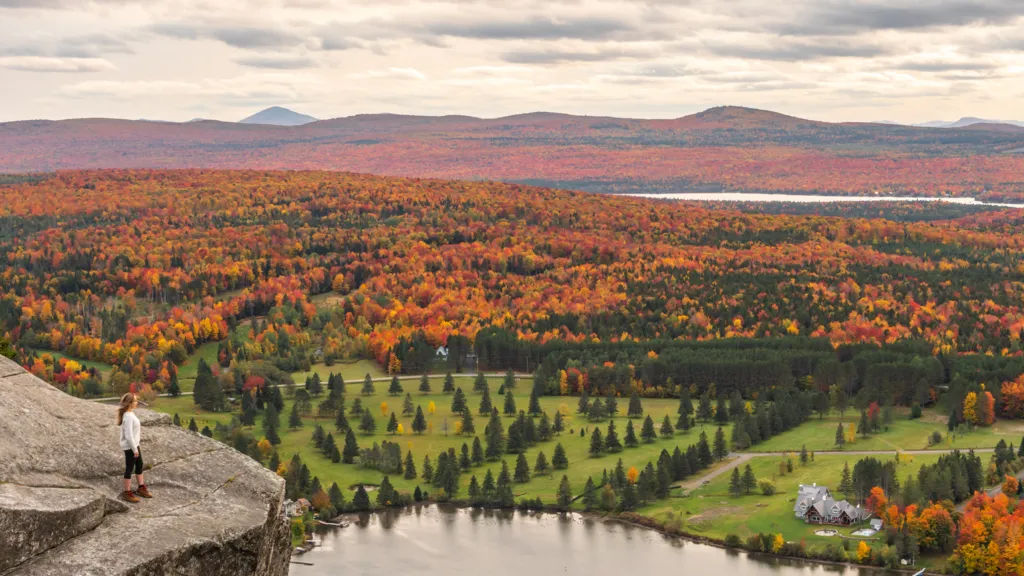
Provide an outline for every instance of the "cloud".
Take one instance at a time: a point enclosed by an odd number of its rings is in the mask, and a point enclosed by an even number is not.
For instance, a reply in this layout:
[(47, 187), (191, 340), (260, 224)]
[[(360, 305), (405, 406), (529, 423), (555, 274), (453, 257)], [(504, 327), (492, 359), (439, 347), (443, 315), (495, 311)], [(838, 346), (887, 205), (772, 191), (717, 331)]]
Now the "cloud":
[(69, 58), (38, 56), (0, 56), (0, 68), (22, 71), (35, 72), (47, 72), (80, 73), (113, 71), (117, 68), (109, 61), (99, 58)]
[(275, 55), (255, 55), (237, 58), (234, 61), (239, 64), (245, 66), (256, 68), (291, 70), (317, 67), (319, 63), (307, 56)]
[(150, 29), (154, 33), (167, 37), (186, 40), (216, 40), (233, 47), (247, 49), (282, 48), (299, 46), (306, 42), (306, 38), (292, 31), (272, 27), (224, 24), (220, 25), (200, 24), (185, 22), (172, 22), (153, 25)]
[(531, 39), (556, 40), (564, 39), (603, 40), (613, 39), (622, 35), (634, 35), (639, 31), (636, 26), (620, 18), (585, 17), (569, 18), (556, 18), (537, 15), (525, 19), (511, 20), (456, 21), (452, 20), (427, 24), (423, 27), (427, 32), (437, 35), (492, 40)]
[(303, 100), (306, 94), (319, 94), (321, 87), (318, 79), (305, 73), (275, 72), (248, 74), (231, 78), (194, 80), (104, 81), (88, 81), (62, 86), (57, 92), (58, 96), (74, 99), (97, 98), (124, 101), (135, 101), (139, 99), (199, 97), (205, 99), (214, 99), (232, 105), (242, 105), (265, 102), (295, 102)]
[(757, 60), (794, 62), (834, 58), (869, 58), (889, 54), (891, 49), (863, 40), (853, 41), (832, 39), (802, 40), (783, 39), (772, 37), (760, 41), (752, 42), (717, 40), (704, 42), (706, 47), (716, 56)]
[(590, 49), (569, 50), (556, 48), (515, 50), (502, 53), (500, 58), (506, 62), (517, 64), (552, 64), (572, 62), (603, 62), (616, 60), (649, 58), (656, 55), (657, 51), (649, 48), (619, 46), (615, 47), (597, 47)]
[(793, 6), (788, 19), (773, 28), (784, 34), (812, 35), (833, 34), (851, 34), (884, 30), (910, 30), (978, 24), (1007, 24), (1024, 16), (1024, 4), (1018, 0), (813, 0), (802, 5)]
[(426, 80), (426, 76), (419, 71), (413, 68), (408, 68), (392, 67), (386, 69), (376, 70), (372, 70), (360, 73), (350, 74), (349, 77), (355, 79), (388, 79), (415, 80), (419, 81)]

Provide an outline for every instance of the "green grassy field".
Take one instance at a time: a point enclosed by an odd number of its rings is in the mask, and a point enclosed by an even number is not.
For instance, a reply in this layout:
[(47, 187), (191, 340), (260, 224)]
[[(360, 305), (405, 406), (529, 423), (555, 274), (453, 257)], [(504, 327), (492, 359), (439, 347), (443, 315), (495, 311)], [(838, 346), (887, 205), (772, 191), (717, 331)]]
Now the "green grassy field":
[(199, 346), (183, 365), (178, 368), (178, 380), (182, 391), (192, 391), (198, 368), (199, 359), (204, 359), (211, 366), (217, 362), (217, 356), (220, 342), (209, 342)]
[[(976, 428), (971, 432), (963, 435), (948, 435), (944, 416), (934, 411), (926, 410), (922, 418), (912, 420), (907, 418), (908, 409), (898, 409), (889, 430), (864, 437), (858, 435), (854, 442), (846, 444), (843, 449), (848, 451), (869, 450), (920, 450), (929, 449), (946, 450), (956, 448), (992, 448), (1002, 438), (1008, 443), (1019, 444), (1024, 433), (1024, 426), (1011, 421), (997, 421), (992, 427)], [(799, 427), (776, 436), (751, 448), (751, 452), (776, 452), (790, 450), (799, 450), (802, 445), (813, 451), (829, 451), (838, 449), (835, 443), (837, 425), (841, 422), (846, 426), (859, 420), (859, 413), (849, 409), (843, 418), (837, 413), (829, 414), (823, 420), (815, 417)], [(928, 438), (936, 430), (943, 435), (944, 441), (935, 445), (929, 445)]]
[[(589, 458), (590, 433), (595, 425), (575, 413), (578, 398), (546, 397), (541, 400), (541, 407), (552, 416), (556, 410), (567, 411), (566, 431), (554, 440), (536, 445), (528, 450), (526, 457), (532, 469), (539, 451), (543, 451), (550, 462), (556, 443), (562, 442), (570, 462), (568, 470), (534, 478), (528, 483), (516, 484), (516, 497), (540, 497), (547, 502), (553, 502), (562, 473), (568, 474), (575, 490), (579, 492), (589, 475), (600, 475), (603, 468), (613, 469), (620, 456), (626, 467), (642, 468), (649, 460), (655, 463), (662, 449), (672, 450), (678, 445), (682, 450), (699, 439), (700, 425), (687, 433), (626, 449), (617, 454), (607, 454), (599, 458)], [(423, 408), (430, 430), (422, 435), (411, 434), (412, 416), (400, 416), (404, 396), (388, 396), (386, 382), (376, 383), (376, 393), (371, 396), (360, 396), (361, 381), (347, 380), (347, 407), (357, 398), (372, 409), (378, 425), (378, 432), (371, 436), (356, 433), (360, 446), (365, 447), (384, 440), (401, 443), (403, 452), (412, 451), (417, 469), (421, 474), (424, 456), (429, 455), (433, 463), (441, 451), (452, 447), (458, 452), (464, 442), (471, 447), (473, 437), (454, 435), (455, 423), (460, 419), (450, 411), (451, 395), (436, 393), (425, 395), (416, 391), (418, 380), (403, 381), (403, 388), (412, 394), (413, 403)], [(333, 464), (312, 446), (311, 436), (317, 420), (311, 417), (303, 419), (304, 427), (294, 430), (286, 428), (292, 401), (286, 394), (284, 411), (281, 416), (279, 455), (284, 462), (298, 452), (314, 476), (327, 484), (335, 482), (346, 488), (358, 483), (378, 484), (383, 476), (379, 472), (354, 465)], [(206, 413), (197, 409), (190, 396), (177, 398), (159, 398), (151, 408), (170, 414), (177, 413), (185, 425), (194, 416), (200, 429), (206, 424), (213, 428), (216, 422), (228, 423), (232, 413)], [(665, 415), (675, 420), (678, 401), (644, 399), (643, 406), (659, 426)], [(472, 377), (456, 377), (456, 385), (466, 392), (481, 442), (486, 419), (476, 414), (481, 395), (472, 392)], [(496, 476), (502, 463), (492, 462), (473, 469), (462, 477), (463, 491), (474, 473), (481, 482), (489, 467)], [(384, 433), (389, 412), (396, 410), (406, 433), (400, 436)], [(629, 399), (620, 399), (616, 427), (621, 441), (625, 437), (625, 410)], [(514, 394), (518, 410), (528, 408), (529, 385), (521, 384)], [(493, 405), (501, 410), (504, 400), (496, 394), (503, 378), (493, 377), (489, 379)], [(399, 490), (411, 491), (424, 481), (391, 477), (392, 481)], [(440, 390), (444, 378), (431, 378), (433, 390)], [(334, 432), (333, 421), (320, 421), (328, 432)], [(255, 437), (262, 437), (261, 421), (252, 430)], [(709, 424), (705, 429), (711, 442), (716, 429)], [(511, 469), (515, 467), (516, 456), (505, 457)], [(388, 404), (388, 416), (382, 416), (381, 402)], [(429, 402), (435, 402), (436, 412), (429, 415)], [(633, 420), (638, 436), (642, 420)], [(339, 448), (343, 442), (343, 435), (335, 435)], [(608, 420), (599, 424), (604, 434), (608, 425)], [(581, 427), (587, 431), (585, 438), (579, 435)], [(512, 422), (512, 418), (504, 417), (506, 427)], [(449, 433), (445, 436), (444, 425), (447, 420)], [(358, 425), (354, 418), (349, 418), (352, 426)]]
[[(387, 372), (375, 361), (362, 359), (351, 363), (338, 362), (329, 367), (323, 364), (314, 365), (310, 371), (293, 373), (293, 380), (298, 384), (303, 384), (308, 376), (317, 373), (325, 383), (330, 373), (340, 373), (348, 385), (361, 383), (367, 373), (373, 378), (382, 378), (388, 376)], [(359, 391), (358, 387), (353, 388), (349, 387), (349, 390)]]
[[(839, 483), (843, 466), (848, 463), (851, 468), (861, 456), (825, 455), (817, 456), (805, 466), (800, 464), (798, 456), (793, 455), (794, 469), (790, 474), (780, 475), (780, 465), (785, 459), (780, 456), (764, 456), (752, 458), (749, 463), (758, 480), (773, 480), (778, 491), (772, 496), (764, 496), (759, 493), (735, 497), (728, 495), (729, 473), (723, 473), (709, 483), (684, 497), (672, 498), (642, 509), (640, 513), (665, 521), (670, 512), (683, 517), (683, 531), (721, 539), (732, 533), (743, 538), (761, 532), (782, 534), (786, 541), (798, 542), (802, 540), (810, 546), (841, 542), (838, 537), (817, 536), (813, 533), (822, 527), (807, 524), (794, 516), (792, 510), (799, 485), (816, 483), (834, 488)], [(898, 475), (901, 480), (916, 472), (924, 464), (934, 463), (940, 455), (901, 456)], [(832, 527), (847, 535), (856, 528)], [(837, 498), (844, 498), (843, 494), (833, 492)]]
[(75, 361), (87, 368), (94, 368), (98, 370), (105, 381), (109, 378), (110, 373), (113, 367), (109, 364), (87, 360), (75, 357), (59, 352), (43, 349), (32, 349), (40, 355), (48, 354), (57, 360), (64, 358)]

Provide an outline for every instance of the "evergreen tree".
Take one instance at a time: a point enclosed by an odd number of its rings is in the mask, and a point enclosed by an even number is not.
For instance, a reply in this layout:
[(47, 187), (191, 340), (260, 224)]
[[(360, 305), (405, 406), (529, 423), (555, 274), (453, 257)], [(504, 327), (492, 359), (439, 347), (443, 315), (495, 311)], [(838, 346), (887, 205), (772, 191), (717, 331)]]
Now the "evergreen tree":
[(485, 416), (490, 414), (492, 410), (492, 405), (489, 392), (489, 387), (485, 381), (483, 389), (483, 393), (481, 399), (479, 407), (479, 414)]
[(591, 438), (589, 453), (591, 457), (599, 457), (604, 449), (604, 444), (600, 430), (596, 425), (595, 425)]
[(731, 419), (737, 420), (745, 413), (744, 406), (745, 404), (738, 389), (733, 389), (730, 395), (729, 404), (729, 415)]
[(502, 386), (507, 390), (513, 390), (516, 386), (516, 379), (514, 371), (510, 367), (505, 373), (503, 382)]
[(841, 450), (844, 446), (846, 441), (843, 426), (844, 425), (840, 422), (837, 426), (835, 437), (835, 445)]
[(525, 451), (527, 446), (523, 428), (523, 422), (518, 419), (509, 426), (506, 447), (506, 451), (510, 453), (519, 453)]
[(482, 393), (488, 388), (488, 383), (485, 376), (482, 372), (478, 372), (474, 382), (473, 392)]
[(543, 451), (539, 451), (534, 465), (534, 475), (546, 475), (549, 469), (549, 465), (546, 457)]
[(627, 482), (622, 488), (621, 492), (622, 494), (619, 506), (622, 511), (631, 511), (636, 509), (639, 504), (639, 498), (636, 489), (633, 484)]
[(467, 408), (467, 404), (465, 395), (460, 387), (456, 389), (452, 397), (451, 410), (452, 414), (461, 414), (465, 412)]
[(603, 421), (607, 416), (606, 404), (601, 402), (599, 400), (595, 400), (590, 406), (587, 416), (590, 421)]
[(332, 434), (328, 433), (325, 438), (321, 450), (322, 454), (327, 457), (331, 458), (334, 452), (337, 450), (336, 445), (334, 438)]
[(367, 435), (371, 435), (375, 433), (376, 429), (376, 422), (368, 408), (362, 412), (360, 424), (360, 430)]
[(495, 498), (495, 502), (498, 506), (505, 507), (511, 507), (514, 503), (514, 497), (512, 491), (510, 473), (508, 467), (507, 462), (503, 461), (501, 471), (498, 477)]
[(279, 427), (280, 424), (278, 411), (273, 404), (268, 404), (265, 409), (262, 424), (264, 432), (267, 432), (270, 426), (273, 425), (275, 429)]
[(539, 401), (540, 393), (538, 389), (535, 387), (529, 399), (528, 412), (531, 416), (537, 416), (541, 414), (542, 410)]
[(273, 472), (277, 471), (281, 464), (279, 455), (276, 449), (272, 453), (267, 466), (267, 469)]
[(618, 416), (617, 400), (613, 391), (609, 391), (609, 392), (605, 399), (605, 411), (609, 418), (614, 418)]
[(634, 388), (630, 398), (627, 410), (627, 417), (632, 418), (639, 418), (643, 416), (643, 410), (641, 400), (637, 390)]
[(471, 453), (471, 461), (474, 466), (478, 466), (482, 464), (484, 460), (484, 453), (482, 445), (480, 441), (479, 437), (474, 437)]
[(809, 454), (806, 448), (805, 444), (801, 447), (800, 458), (801, 464), (807, 466), (809, 458)]
[(740, 496), (743, 492), (742, 481), (738, 467), (732, 469), (728, 490), (731, 496)]
[(363, 412), (362, 402), (361, 398), (355, 398), (353, 402), (352, 406), (349, 412), (350, 416), (357, 417), (361, 416)]
[(486, 446), (485, 455), (488, 460), (495, 460), (501, 457), (505, 450), (505, 440), (503, 426), (501, 420), (496, 411), (492, 411), (490, 420), (485, 431), (485, 436)]
[(317, 423), (311, 436), (311, 440), (315, 447), (319, 450), (322, 448), (325, 437), (325, 432), (323, 428)]
[(419, 386), (418, 391), (424, 394), (429, 394), (431, 391), (431, 387), (428, 376), (425, 372), (421, 377)]
[(331, 502), (331, 505), (335, 510), (340, 511), (344, 509), (345, 503), (344, 494), (335, 481), (327, 492)]
[(720, 425), (716, 430), (713, 448), (713, 455), (716, 460), (721, 460), (728, 456), (729, 451), (726, 442), (723, 428)]
[(632, 420), (627, 421), (625, 438), (624, 439), (625, 446), (628, 448), (632, 448), (638, 446), (638, 441), (634, 431), (634, 428)]
[[(552, 430), (556, 435), (560, 435), (564, 431), (565, 427), (564, 423), (564, 419), (560, 411), (556, 411), (554, 417), (552, 426)], [(1024, 447), (1024, 441), (1022, 441), (1022, 447)]]
[(744, 493), (749, 495), (754, 490), (757, 488), (757, 480), (749, 463), (745, 467), (741, 482)]
[(589, 414), (590, 408), (588, 391), (585, 388), (581, 393), (581, 395), (578, 404), (577, 412), (584, 415)]
[(394, 412), (391, 412), (389, 421), (386, 427), (386, 431), (390, 434), (396, 434), (399, 424), (396, 416)]
[(176, 368), (170, 371), (170, 382), (168, 388), (168, 392), (170, 396), (176, 398), (181, 395), (181, 389), (178, 381), (177, 372)]
[(530, 478), (530, 468), (524, 454), (520, 453), (517, 458), (514, 476), (514, 482), (521, 483), (529, 482)]
[(642, 426), (640, 436), (645, 443), (650, 443), (655, 440), (656, 436), (653, 420), (649, 414), (648, 414), (645, 419)]
[(352, 505), (354, 510), (359, 511), (368, 511), (370, 508), (370, 502), (368, 494), (363, 484), (359, 484), (353, 499)]
[(429, 455), (425, 455), (422, 470), (422, 479), (426, 482), (432, 482), (434, 475), (434, 470), (430, 460)]
[(697, 419), (706, 422), (710, 420), (712, 416), (712, 408), (710, 396), (708, 392), (705, 392), (701, 397), (698, 404), (696, 415)]
[(592, 479), (588, 476), (582, 496), (582, 500), (585, 511), (591, 511), (597, 508), (598, 498), (597, 490)]
[(188, 428), (190, 431), (199, 433), (199, 429), (198, 426), (194, 417), (193, 417), (190, 422)]
[[(297, 404), (293, 404), (289, 417), (288, 427), (294, 430), (299, 428), (303, 426), (303, 422), (299, 413)], [(344, 414), (342, 410), (338, 412), (342, 414), (342, 418), (344, 418)]]
[(559, 510), (563, 511), (567, 511), (571, 508), (573, 497), (569, 480), (567, 476), (564, 474), (559, 484), (556, 500), (556, 505)]
[(553, 453), (552, 462), (553, 468), (559, 470), (565, 469), (570, 465), (564, 448), (561, 443), (557, 443)]
[(505, 394), (503, 410), (504, 414), (508, 416), (513, 416), (517, 413), (515, 400), (511, 389), (507, 389)]
[(314, 373), (307, 384), (307, 389), (313, 397), (317, 397), (322, 394), (323, 390), (322, 382), (318, 373)]
[(256, 414), (255, 405), (255, 401), (250, 393), (243, 393), (241, 400), (241, 410), (240, 423), (244, 426), (253, 426), (255, 423)]
[(200, 358), (198, 363), (196, 380), (194, 386), (193, 397), (194, 403), (198, 405), (203, 410), (216, 412), (223, 409), (225, 402), (224, 392), (221, 386), (214, 377), (211, 369), (204, 359)]
[(672, 424), (668, 415), (665, 415), (662, 423), (660, 429), (660, 434), (664, 437), (670, 437), (674, 436), (674, 430)]
[[(442, 391), (444, 393), (451, 393), (455, 391), (455, 382), (452, 374), (449, 370), (445, 376)], [(458, 413), (454, 409), (453, 412)]]
[(622, 450), (622, 445), (619, 440), (615, 427), (615, 421), (610, 421), (605, 438), (605, 447), (608, 452), (616, 453)]
[(702, 430), (696, 447), (696, 451), (699, 463), (699, 468), (703, 469), (708, 467), (713, 463), (714, 459), (708, 443), (706, 433)]
[(469, 447), (465, 442), (461, 445), (461, 450), (459, 458), (459, 465), (462, 470), (467, 471), (471, 468), (472, 465)]
[(481, 490), (479, 484), (475, 475), (472, 475), (470, 481), (468, 488), (468, 496), (471, 503), (478, 503), (480, 499)]
[(365, 376), (361, 390), (361, 394), (365, 396), (370, 396), (375, 394), (375, 388), (373, 380), (370, 374), (368, 372)]
[[(677, 413), (681, 419), (686, 416), (687, 421), (694, 411), (689, 392), (684, 386), (680, 392), (680, 401), (677, 409)], [(677, 428), (682, 427), (677, 424)]]
[(463, 410), (461, 417), (461, 433), (467, 435), (471, 435), (475, 434), (475, 426), (473, 417), (470, 410), (468, 408)]
[(488, 501), (494, 498), (496, 490), (495, 479), (490, 469), (488, 469), (481, 487), (481, 500)]
[(174, 426), (179, 427), (181, 427), (181, 421), (178, 413), (173, 414), (173, 419), (172, 421)]
[(417, 434), (423, 434), (427, 429), (427, 424), (421, 407), (417, 406), (414, 418), (411, 425), (413, 432)]
[(266, 439), (274, 446), (280, 445), (281, 440), (278, 434), (278, 425), (272, 421), (267, 429), (266, 428), (265, 435)]
[(413, 480), (417, 477), (417, 473), (413, 457), (410, 449), (406, 456), (404, 466), (404, 478), (407, 480)]
[(392, 377), (388, 390), (388, 394), (392, 396), (396, 396), (404, 392), (404, 390), (401, 384), (397, 375)]
[(344, 408), (342, 405), (337, 411), (335, 417), (335, 427), (336, 431), (341, 432), (346, 432), (350, 427), (347, 417), (346, 417)]
[(715, 420), (719, 425), (728, 423), (729, 419), (729, 415), (727, 407), (725, 394), (723, 393), (718, 396), (715, 413)]
[(415, 405), (412, 400), (411, 394), (407, 392), (403, 401), (403, 415), (410, 415), (414, 414), (415, 410)]
[(849, 493), (853, 490), (853, 486), (850, 469), (848, 463), (844, 463), (844, 469), (843, 469), (840, 482), (837, 488), (838, 491), (844, 493), (844, 498), (848, 498)]
[(213, 433), (210, 429), (208, 425), (204, 425), (204, 426), (201, 432), (202, 435), (209, 438), (213, 438)]
[(342, 451), (342, 462), (348, 464), (352, 464), (359, 455), (359, 447), (355, 436), (352, 430), (348, 429), (346, 432), (346, 438), (344, 447)]
[(862, 410), (860, 420), (857, 431), (859, 434), (866, 438), (870, 432), (870, 424), (866, 410)]
[(545, 442), (551, 439), (553, 435), (552, 431), (551, 422), (547, 412), (541, 412), (537, 427), (537, 441)]

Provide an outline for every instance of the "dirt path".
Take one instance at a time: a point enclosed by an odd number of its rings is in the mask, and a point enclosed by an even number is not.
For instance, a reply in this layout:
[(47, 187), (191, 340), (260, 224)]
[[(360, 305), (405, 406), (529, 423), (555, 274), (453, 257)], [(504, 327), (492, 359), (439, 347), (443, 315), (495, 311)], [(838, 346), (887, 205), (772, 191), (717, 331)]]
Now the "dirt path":
[(687, 491), (693, 490), (700, 487), (704, 482), (708, 482), (724, 473), (729, 472), (733, 469), (749, 461), (759, 455), (754, 453), (730, 453), (726, 463), (700, 476), (691, 478), (675, 484)]

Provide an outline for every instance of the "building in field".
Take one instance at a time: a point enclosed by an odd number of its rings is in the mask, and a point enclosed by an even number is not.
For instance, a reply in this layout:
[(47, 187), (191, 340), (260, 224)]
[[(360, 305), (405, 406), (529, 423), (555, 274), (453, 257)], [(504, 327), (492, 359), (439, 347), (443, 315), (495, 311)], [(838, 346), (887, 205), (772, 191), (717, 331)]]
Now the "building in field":
[(826, 486), (811, 485), (800, 485), (794, 505), (794, 515), (808, 523), (848, 526), (867, 520), (871, 515), (869, 511), (858, 506), (854, 506), (845, 500), (836, 500)]

